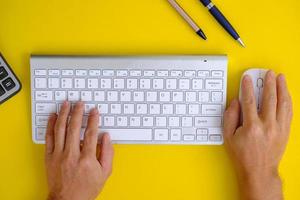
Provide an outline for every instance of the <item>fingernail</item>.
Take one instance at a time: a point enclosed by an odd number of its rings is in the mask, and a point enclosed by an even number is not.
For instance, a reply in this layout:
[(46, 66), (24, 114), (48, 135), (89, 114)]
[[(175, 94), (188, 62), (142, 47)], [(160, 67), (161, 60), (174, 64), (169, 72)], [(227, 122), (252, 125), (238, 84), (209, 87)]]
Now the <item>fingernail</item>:
[(243, 79), (245, 79), (243, 80), (248, 82), (251, 81), (251, 77), (249, 75), (245, 75)]
[(283, 74), (279, 74), (278, 76), (279, 80), (284, 81), (285, 81), (285, 75)]
[(68, 101), (64, 101), (63, 106), (67, 107), (68, 105), (69, 107), (69, 102)]
[(90, 114), (94, 114), (93, 115), (99, 114), (98, 111), (98, 109), (97, 108), (93, 108), (90, 113)]

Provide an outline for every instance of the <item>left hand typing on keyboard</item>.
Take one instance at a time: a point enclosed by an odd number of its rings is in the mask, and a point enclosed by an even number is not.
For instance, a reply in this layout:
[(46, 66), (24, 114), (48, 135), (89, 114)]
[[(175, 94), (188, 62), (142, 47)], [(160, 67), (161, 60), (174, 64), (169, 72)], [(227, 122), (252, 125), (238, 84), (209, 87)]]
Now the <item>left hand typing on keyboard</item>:
[(97, 109), (93, 109), (90, 113), (83, 143), (81, 147), (80, 140), (80, 133), (84, 109), (83, 102), (78, 102), (72, 110), (70, 120), (68, 123), (68, 118), (71, 107), (69, 102), (64, 102), (58, 116), (55, 114), (51, 115), (48, 124), (46, 136), (46, 153), (45, 158), (47, 172), (49, 192), (48, 200), (63, 200), (67, 199), (78, 200), (88, 200), (95, 199), (103, 187), (112, 170), (113, 148), (108, 134), (104, 134), (101, 140), (101, 146), (98, 142), (98, 131), (99, 115)]

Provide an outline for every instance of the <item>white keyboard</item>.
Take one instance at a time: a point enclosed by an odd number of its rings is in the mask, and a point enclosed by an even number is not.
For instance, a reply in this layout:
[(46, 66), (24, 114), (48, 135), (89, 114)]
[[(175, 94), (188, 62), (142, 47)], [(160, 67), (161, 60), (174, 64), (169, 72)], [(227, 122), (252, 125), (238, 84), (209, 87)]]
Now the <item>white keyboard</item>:
[(85, 114), (82, 126), (82, 138), (84, 132), (89, 111), (94, 107), (98, 108), (101, 114), (100, 121), (101, 130), (109, 132), (114, 143), (172, 144), (222, 144), (223, 114), (226, 102), (227, 66), (227, 56), (179, 56), (127, 57), (69, 57), (31, 56), (31, 63), (32, 120), (32, 138), (35, 143), (45, 143), (45, 132), (49, 114), (58, 112), (63, 101), (67, 100), (74, 103), (80, 100), (85, 103)]

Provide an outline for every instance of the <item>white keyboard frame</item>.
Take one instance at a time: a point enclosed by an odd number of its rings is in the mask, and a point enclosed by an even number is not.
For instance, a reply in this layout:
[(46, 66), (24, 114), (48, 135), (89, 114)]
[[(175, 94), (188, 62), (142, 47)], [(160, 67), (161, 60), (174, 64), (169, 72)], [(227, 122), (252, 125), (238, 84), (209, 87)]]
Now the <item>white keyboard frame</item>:
[[(34, 81), (34, 73), (35, 69), (73, 69), (71, 70), (82, 69), (86, 70), (93, 69), (116, 69), (124, 69), (131, 70), (137, 69), (141, 70), (148, 69), (157, 70), (161, 69), (178, 70), (221, 70), (224, 72), (222, 113), (224, 112), (226, 104), (227, 88), (227, 56), (223, 55), (208, 55), (166, 56), (109, 56), (111, 57), (103, 56), (48, 56), (32, 55), (30, 60), (31, 78), (31, 88), (32, 124), (32, 140), (38, 144), (44, 144), (45, 141), (36, 140), (35, 131), (36, 127), (35, 116), (35, 103), (33, 90), (35, 92)], [(196, 140), (192, 141), (183, 141), (183, 139), (179, 141), (159, 141), (155, 140), (149, 141), (121, 141), (113, 140), (113, 143), (120, 144), (155, 144), (200, 145), (218, 145), (223, 144), (223, 136), (222, 140), (213, 142), (209, 140), (205, 142)], [(222, 117), (222, 127), (218, 127), (223, 130), (223, 114)]]

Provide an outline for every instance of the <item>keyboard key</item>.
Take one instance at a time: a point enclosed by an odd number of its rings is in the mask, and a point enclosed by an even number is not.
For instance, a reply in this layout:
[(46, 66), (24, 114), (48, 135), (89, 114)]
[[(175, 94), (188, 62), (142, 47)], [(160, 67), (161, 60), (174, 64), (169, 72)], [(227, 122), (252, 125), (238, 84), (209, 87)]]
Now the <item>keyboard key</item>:
[(203, 135), (201, 134), (196, 136), (197, 141), (201, 141), (204, 142), (208, 141), (208, 135)]
[(200, 110), (199, 107), (201, 107), (197, 104), (190, 104), (188, 107), (189, 111), (188, 111), (190, 115), (196, 115), (200, 114)]
[(130, 126), (133, 127), (139, 127), (141, 124), (140, 117), (130, 117)]
[(160, 114), (160, 104), (150, 104), (150, 114)]
[(169, 123), (168, 123), (170, 127), (179, 127), (180, 125), (180, 118), (178, 117), (169, 117)]
[(208, 134), (208, 130), (203, 128), (199, 129), (197, 129), (197, 133), (196, 131), (197, 135), (199, 134), (202, 135), (207, 135)]
[(171, 141), (180, 141), (181, 139), (181, 129), (171, 129), (170, 132), (171, 137)]
[(59, 76), (60, 74), (60, 70), (49, 70), (48, 72), (49, 76)]
[(151, 85), (150, 87), (151, 84), (150, 79), (140, 79), (140, 89), (150, 89)]
[(107, 94), (107, 100), (110, 101), (118, 101), (118, 92), (116, 91), (108, 91)]
[(223, 80), (221, 79), (206, 79), (205, 81), (205, 85), (206, 89), (211, 90), (222, 90), (223, 88)]
[(109, 133), (112, 140), (119, 141), (151, 141), (152, 139), (152, 129), (104, 129), (103, 131), (107, 132)]
[(96, 106), (95, 104), (84, 104), (84, 112), (85, 114), (89, 114), (93, 108), (97, 107)]
[[(47, 74), (47, 70), (38, 69), (34, 71), (35, 75), (38, 76), (46, 76)], [(1, 67), (0, 69), (0, 78), (1, 76)], [(1, 81), (1, 77), (0, 79)]]
[(37, 128), (36, 131), (36, 139), (41, 141), (45, 140), (46, 128)]
[(103, 70), (103, 76), (107, 76), (110, 77), (115, 76), (115, 72), (112, 70)]
[(190, 80), (188, 79), (180, 79), (179, 82), (179, 89), (181, 89), (185, 90), (190, 88)]
[(85, 84), (85, 79), (75, 79), (74, 81), (74, 85), (76, 89), (84, 89), (86, 87)]
[(177, 80), (175, 79), (167, 79), (166, 82), (166, 88), (170, 90), (178, 89), (177, 88)]
[(167, 141), (169, 137), (168, 129), (155, 129), (154, 132), (154, 140), (161, 141)]
[(157, 92), (147, 92), (146, 94), (146, 98), (147, 100), (145, 101), (152, 102), (156, 102), (157, 100)]
[(162, 107), (162, 113), (168, 115), (174, 114), (173, 113), (173, 104), (163, 104)]
[(137, 114), (147, 114), (148, 110), (148, 105), (146, 104), (137, 104), (136, 106), (136, 110)]
[(193, 79), (192, 82), (192, 89), (196, 90), (200, 90), (203, 89), (203, 80), (201, 79)]
[(155, 71), (151, 70), (148, 70), (144, 71), (144, 76), (146, 77), (151, 76), (155, 76)]
[(68, 91), (68, 101), (79, 101), (80, 100), (79, 91)]
[(101, 79), (101, 88), (104, 89), (110, 89), (111, 87), (111, 83), (112, 85), (111, 80), (112, 79)]
[(88, 88), (91, 89), (97, 89), (99, 87), (99, 83), (98, 79), (89, 79), (87, 80)]
[(167, 118), (165, 117), (158, 117), (154, 118), (156, 119), (156, 126), (159, 127), (166, 127), (167, 125)]
[(60, 84), (60, 79), (58, 78), (49, 78), (48, 81), (48, 86), (50, 89), (54, 89), (59, 88)]
[(73, 76), (74, 75), (74, 71), (72, 70), (62, 70), (62, 76)]
[(111, 104), (110, 113), (113, 114), (121, 114), (121, 104)]
[(143, 126), (148, 127), (152, 127), (154, 125), (154, 121), (153, 117), (143, 117)]
[(189, 71), (185, 71), (184, 74), (185, 77), (195, 77), (196, 75), (196, 71), (192, 70), (187, 70)]
[(47, 126), (48, 122), (49, 116), (36, 116), (36, 125), (41, 126)]
[(157, 76), (160, 77), (167, 77), (168, 75), (168, 71), (166, 70), (162, 70), (164, 71), (160, 70), (158, 71), (157, 72)]
[(223, 93), (221, 92), (212, 92), (212, 96), (211, 99), (212, 97), (212, 102), (222, 102), (223, 100)]
[(176, 112), (176, 114), (182, 115), (186, 114), (186, 105), (184, 104), (176, 104), (175, 108)]
[(215, 135), (210, 135), (209, 138), (210, 141), (222, 141), (222, 135), (218, 135), (214, 134)]
[(156, 89), (163, 89), (164, 87), (164, 80), (162, 79), (153, 79), (153, 88)]
[(170, 92), (160, 92), (159, 95), (160, 101), (163, 102), (169, 102), (170, 100)]
[(128, 125), (128, 121), (127, 117), (122, 116), (118, 116), (117, 119), (117, 126), (122, 127), (126, 127)]
[(0, 66), (0, 80), (4, 79), (7, 75), (8, 77), (8, 74), (4, 67), (2, 66)]
[(35, 78), (35, 88), (41, 89), (46, 88), (47, 88), (47, 79), (45, 78)]
[(103, 119), (104, 123), (104, 126), (107, 127), (113, 127), (115, 125), (115, 121), (114, 117), (109, 116), (105, 116)]
[(92, 76), (101, 76), (101, 70), (89, 70), (89, 75)]
[(105, 92), (103, 91), (94, 91), (94, 101), (95, 101), (99, 102), (100, 100), (100, 102), (105, 101)]
[(195, 139), (195, 135), (183, 135), (183, 140), (186, 141), (194, 141)]
[(202, 107), (202, 114), (205, 115), (221, 115), (222, 109), (221, 105), (207, 105), (203, 104)]
[(195, 126), (198, 127), (220, 127), (222, 125), (221, 121), (221, 117), (195, 117)]
[(117, 70), (117, 76), (124, 77), (124, 76), (128, 76), (128, 71), (126, 70)]
[(218, 71), (220, 70), (216, 71), (212, 71), (212, 76), (215, 77), (222, 77), (223, 75), (223, 71)]
[(124, 82), (125, 84), (124, 79), (114, 79), (114, 88), (117, 89), (124, 89)]
[(52, 101), (53, 99), (53, 92), (51, 91), (35, 91), (35, 97), (36, 101)]
[(66, 93), (66, 91), (56, 91), (54, 92), (55, 100), (58, 101), (63, 101), (67, 100)]
[(172, 95), (172, 100), (175, 102), (182, 102), (183, 100), (183, 92), (173, 92)]
[(98, 104), (98, 110), (100, 114), (107, 114), (108, 112), (108, 104)]
[(130, 72), (130, 76), (135, 76), (133, 77), (137, 76), (141, 76), (142, 74), (141, 70), (133, 70), (131, 71)]
[(201, 77), (208, 77), (210, 73), (210, 72), (205, 70), (202, 70), (198, 71), (198, 76)]
[(2, 84), (7, 91), (9, 91), (15, 87), (16, 85), (14, 81), (13, 82), (12, 78), (8, 77), (10, 78), (6, 78), (2, 83)]
[(137, 79), (127, 79), (127, 89), (137, 89), (137, 84), (138, 86), (137, 82)]
[(124, 107), (123, 109), (124, 111), (123, 110), (124, 114), (134, 114), (135, 112), (134, 104), (124, 104), (123, 108)]
[(209, 102), (209, 92), (199, 92), (199, 102)]
[(193, 125), (193, 118), (191, 117), (182, 117), (182, 127), (192, 127)]
[(87, 76), (87, 70), (76, 70), (75, 73), (76, 76)]
[(171, 71), (171, 76), (174, 77), (178, 77), (182, 76), (182, 71)]
[(121, 93), (120, 91), (120, 100), (123, 102), (127, 102), (131, 101), (131, 92), (126, 91), (122, 91)]
[(186, 102), (195, 102), (196, 100), (196, 92), (186, 92)]
[(4, 88), (0, 85), (0, 96), (4, 95), (5, 93), (5, 92)]
[(73, 87), (73, 80), (70, 78), (62, 78), (61, 81), (61, 85), (63, 89), (69, 89)]
[(43, 114), (55, 113), (57, 112), (57, 108), (55, 103), (36, 103), (36, 113)]
[(92, 101), (92, 92), (90, 91), (81, 91), (81, 101)]
[(144, 92), (134, 92), (133, 95), (133, 101), (137, 102), (141, 102), (144, 101)]

